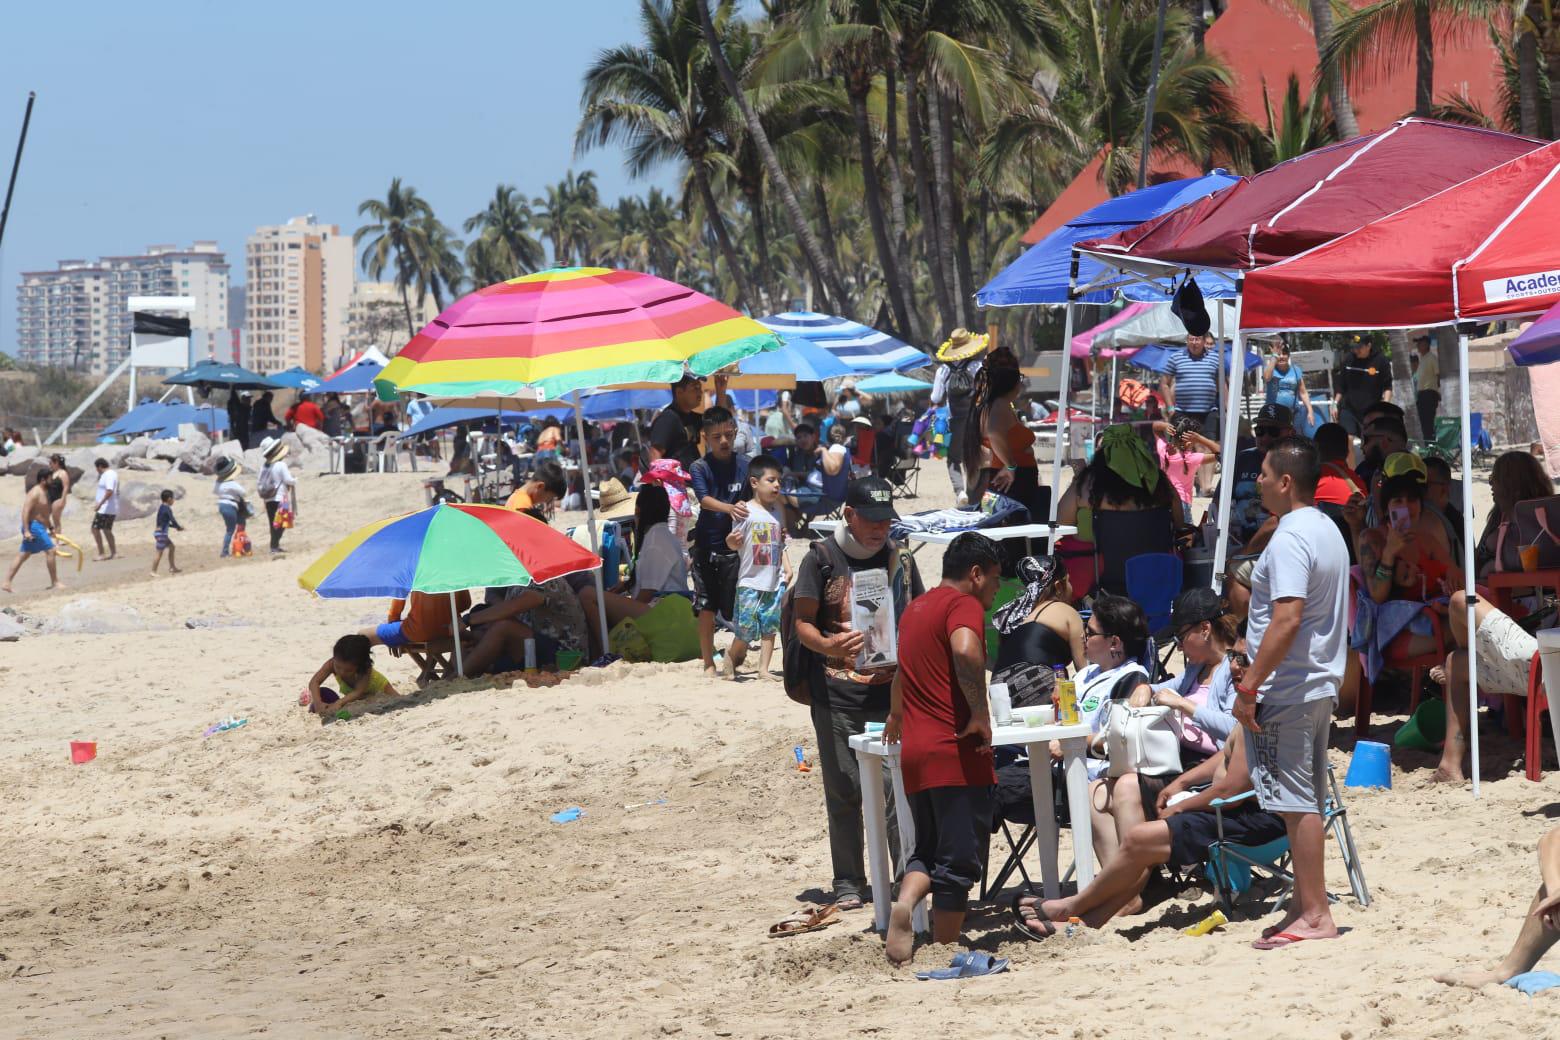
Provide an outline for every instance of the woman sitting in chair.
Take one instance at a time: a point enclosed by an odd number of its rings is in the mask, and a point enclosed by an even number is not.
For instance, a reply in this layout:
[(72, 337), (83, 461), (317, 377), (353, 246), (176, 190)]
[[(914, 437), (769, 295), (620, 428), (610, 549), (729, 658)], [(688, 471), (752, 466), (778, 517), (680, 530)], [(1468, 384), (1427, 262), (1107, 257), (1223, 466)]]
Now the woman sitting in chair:
[(1119, 549), (1131, 556), (1124, 546), (1096, 546), (1095, 517), (1105, 512), (1127, 513), (1163, 510), (1165, 517), (1161, 543), (1172, 540), (1179, 505), (1169, 480), (1161, 470), (1151, 451), (1130, 425), (1109, 426), (1101, 436), (1092, 461), (1086, 467), (1074, 460), (1078, 474), (1059, 502), (1057, 523), (1076, 526), (1079, 533), (1059, 540), (1056, 548), (1067, 564), (1074, 590), (1085, 595), (1095, 586), (1095, 550), (1108, 554)]
[[(1119, 702), (1135, 707), (1148, 707), (1153, 693), (1148, 672), (1143, 663), (1149, 636), (1146, 616), (1139, 605), (1126, 597), (1098, 596), (1084, 630), (1084, 656), (1087, 664), (1076, 676), (1076, 694), (1081, 718), (1090, 725), (1092, 736), (1088, 766), (1094, 847), (1097, 860), (1103, 867), (1118, 848), (1119, 841), (1112, 813), (1117, 790), (1139, 807), (1138, 822), (1142, 821), (1141, 800), (1135, 774), (1130, 774), (1130, 783), (1125, 786), (1105, 775), (1108, 768), (1104, 736), (1112, 705)], [(1059, 756), (1059, 745), (1052, 745), (1053, 756)]]
[(1508, 451), (1497, 458), (1490, 473), (1490, 483), (1494, 505), (1475, 550), (1475, 563), (1480, 580), (1493, 571), (1500, 569), (1500, 557), (1503, 547), (1503, 531), (1507, 542), (1515, 538), (1514, 528), (1507, 527), (1517, 503), (1554, 496), (1554, 486), (1539, 460), (1527, 451)]
[(1086, 662), (1084, 654), (1084, 622), (1072, 604), (1073, 590), (1060, 557), (1026, 557), (1019, 562), (1016, 573), (1025, 586), (1021, 594), (994, 613), (992, 621), (1001, 638), (990, 682), (1007, 684), (1013, 707), (1024, 707), (1049, 704), (1053, 696), (1056, 667), (1082, 669)]
[[(635, 500), (635, 527), (639, 550), (635, 560), (631, 588), (627, 595), (607, 590), (605, 604), (609, 627), (626, 618), (643, 616), (659, 598), (668, 595), (689, 595), (689, 564), (669, 526), (671, 507), (666, 487), (654, 484), (642, 484)], [(596, 590), (593, 583), (579, 589), (579, 598), (586, 618), (597, 618)]]

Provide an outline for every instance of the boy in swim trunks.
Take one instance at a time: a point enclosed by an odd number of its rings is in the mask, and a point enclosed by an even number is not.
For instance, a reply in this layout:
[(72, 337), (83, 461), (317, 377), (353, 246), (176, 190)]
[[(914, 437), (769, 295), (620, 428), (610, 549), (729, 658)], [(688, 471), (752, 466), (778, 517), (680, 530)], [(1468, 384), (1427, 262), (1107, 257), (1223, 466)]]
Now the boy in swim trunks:
[(9, 593), (13, 591), (12, 582), (24, 562), (32, 555), (40, 553), (44, 555), (50, 579), (49, 588), (63, 587), (58, 580), (54, 541), (52, 537), (52, 523), (46, 481), (40, 481), (27, 493), (23, 504), (21, 524), (22, 540), (18, 554), (10, 569), (0, 590)]

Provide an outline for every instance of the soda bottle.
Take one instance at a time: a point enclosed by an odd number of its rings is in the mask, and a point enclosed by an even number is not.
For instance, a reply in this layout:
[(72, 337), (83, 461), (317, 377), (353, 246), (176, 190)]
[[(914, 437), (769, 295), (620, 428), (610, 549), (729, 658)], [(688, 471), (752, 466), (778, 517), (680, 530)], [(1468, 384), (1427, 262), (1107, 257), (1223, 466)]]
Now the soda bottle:
[(1055, 679), (1055, 686), (1053, 694), (1053, 702), (1055, 706), (1057, 723), (1063, 725), (1076, 725), (1079, 720), (1078, 708), (1074, 681), (1066, 677), (1066, 665), (1058, 665), (1054, 667)]

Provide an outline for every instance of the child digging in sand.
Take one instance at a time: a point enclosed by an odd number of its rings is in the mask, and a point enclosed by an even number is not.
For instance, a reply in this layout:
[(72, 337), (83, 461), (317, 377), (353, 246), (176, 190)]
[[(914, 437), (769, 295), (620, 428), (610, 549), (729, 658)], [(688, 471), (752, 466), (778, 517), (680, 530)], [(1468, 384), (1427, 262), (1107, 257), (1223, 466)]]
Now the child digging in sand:
[(777, 517), (781, 512), (781, 465), (767, 454), (752, 458), (747, 469), (753, 497), (745, 516), (736, 522), (726, 541), (727, 547), (740, 553), (734, 619), (737, 636), (727, 652), (724, 671), (727, 678), (735, 680), (737, 669), (745, 660), (749, 647), (755, 642), (761, 642), (759, 677), (772, 677), (769, 670), (781, 614), (782, 572), (787, 583), (792, 579), (790, 565), (784, 554), (784, 526)]
[(165, 489), (161, 492), (160, 503), (155, 520), (154, 543), (156, 552), (151, 569), (151, 574), (157, 574), (165, 550), (168, 555), (170, 573), (180, 573), (181, 569), (176, 566), (176, 548), (168, 533), (170, 527), (180, 531), (184, 530), (174, 517), (171, 506), (175, 496), (172, 490)]
[[(339, 638), (334, 645), (332, 657), (323, 664), (310, 680), (307, 688), (299, 697), (299, 704), (318, 714), (330, 714), (351, 702), (373, 694), (400, 695), (384, 675), (373, 668), (370, 643), (367, 637), (360, 634), (352, 634)], [(340, 692), (321, 685), (333, 677), (340, 688)]]

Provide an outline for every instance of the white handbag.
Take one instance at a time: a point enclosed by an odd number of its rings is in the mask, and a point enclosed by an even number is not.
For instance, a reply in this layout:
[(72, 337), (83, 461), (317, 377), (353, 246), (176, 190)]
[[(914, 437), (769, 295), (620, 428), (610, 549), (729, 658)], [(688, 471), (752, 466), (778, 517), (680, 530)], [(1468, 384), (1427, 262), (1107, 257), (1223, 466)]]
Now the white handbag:
[(1178, 774), (1182, 771), (1181, 760), (1182, 725), (1180, 714), (1174, 708), (1153, 706), (1133, 707), (1121, 700), (1111, 705), (1105, 732), (1109, 764), (1107, 776), (1117, 777), (1130, 773), (1150, 775)]

